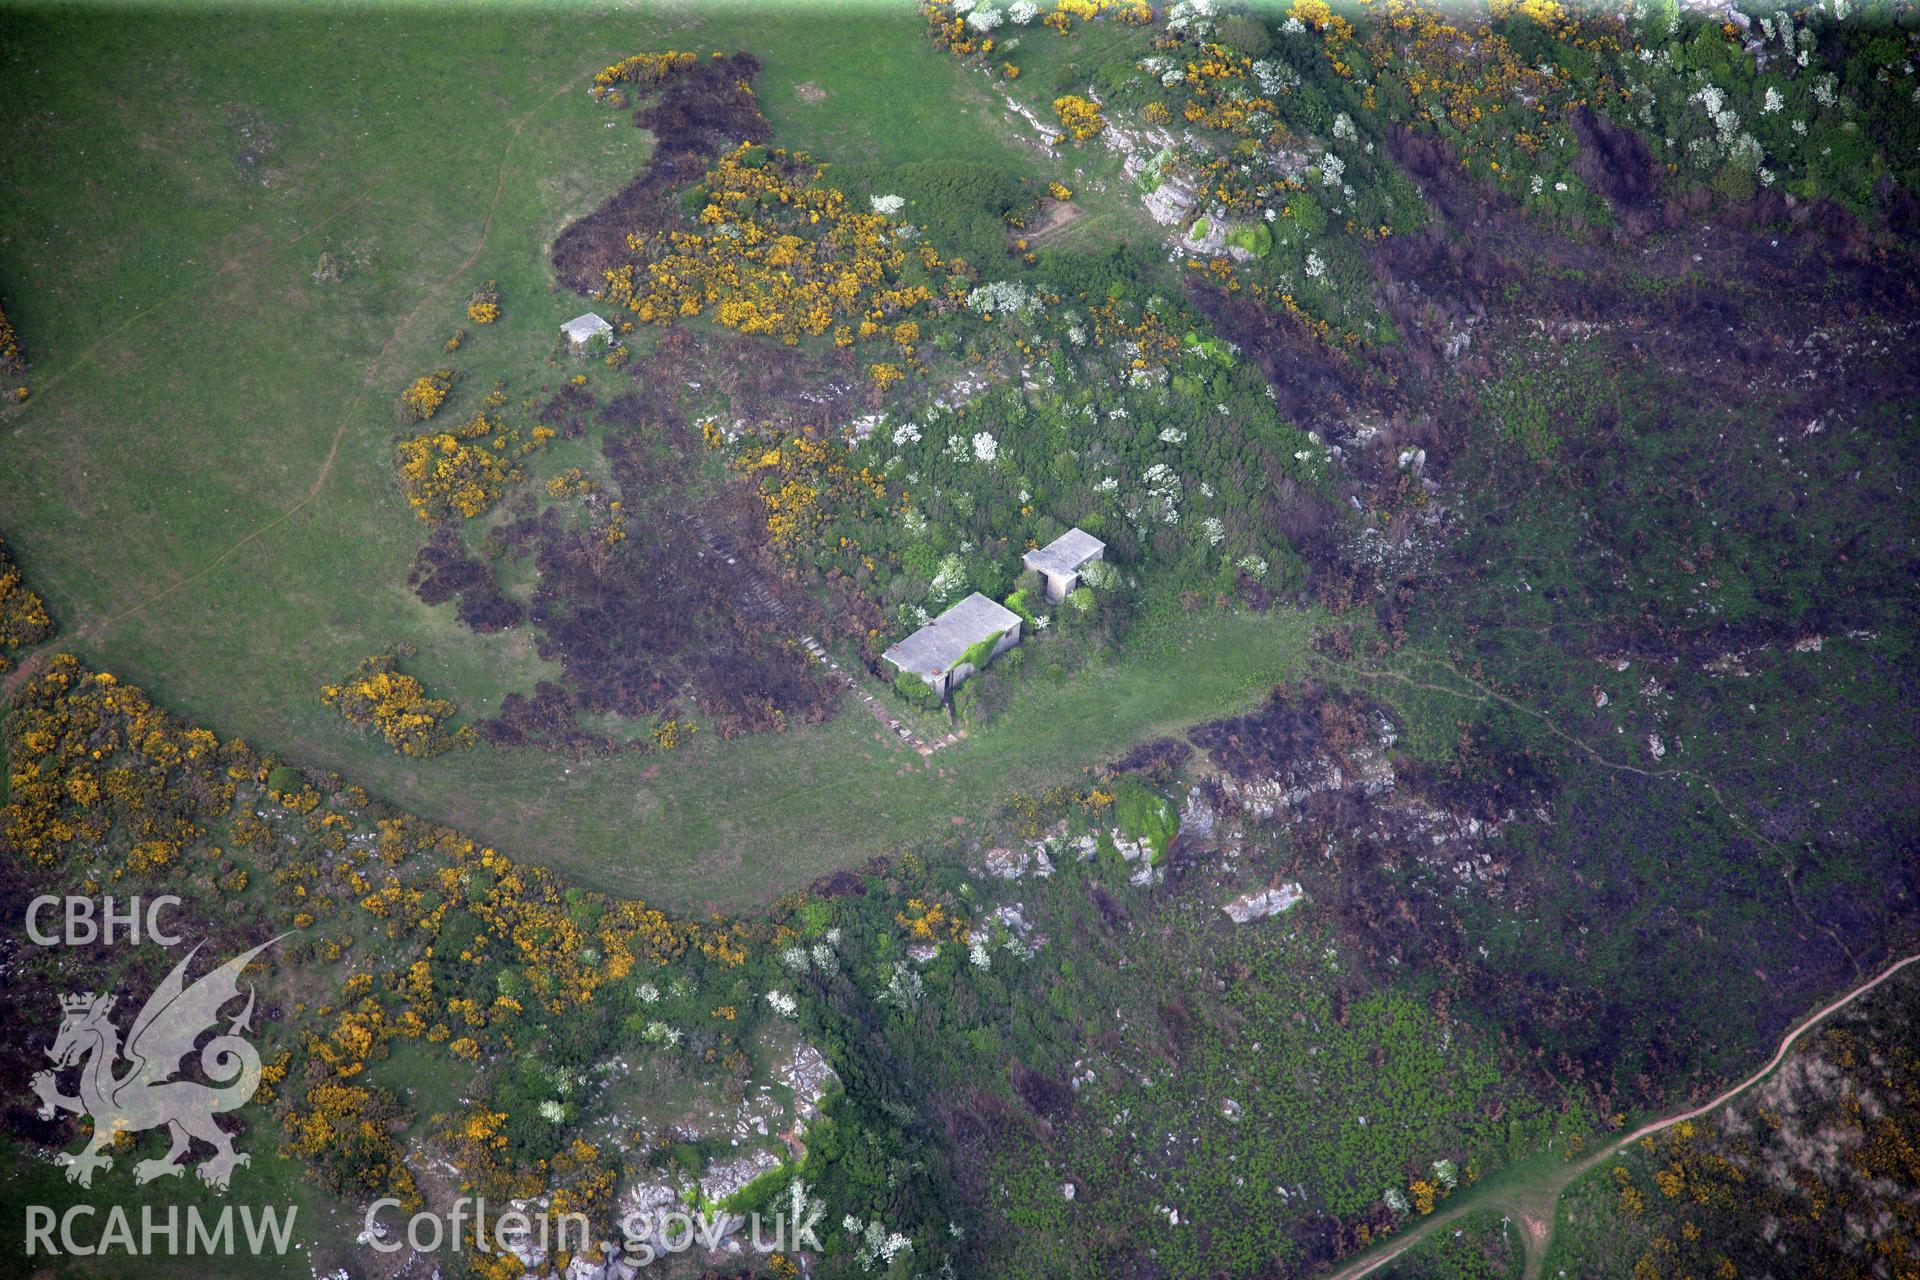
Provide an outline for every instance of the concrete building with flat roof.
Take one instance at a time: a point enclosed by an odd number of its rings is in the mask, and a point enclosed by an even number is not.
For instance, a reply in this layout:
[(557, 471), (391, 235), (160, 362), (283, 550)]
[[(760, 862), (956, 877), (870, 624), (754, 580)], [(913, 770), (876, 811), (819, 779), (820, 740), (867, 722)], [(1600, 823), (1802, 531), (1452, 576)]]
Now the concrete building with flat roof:
[(563, 333), (573, 346), (583, 346), (594, 338), (603, 336), (611, 338), (614, 331), (614, 326), (596, 313), (589, 312), (574, 318), (561, 326)]
[(1044, 575), (1048, 600), (1058, 602), (1078, 587), (1081, 571), (1086, 564), (1103, 559), (1106, 544), (1085, 531), (1074, 527), (1046, 546), (1025, 553), (1022, 562), (1025, 567)]
[(944, 697), (977, 669), (976, 663), (966, 661), (967, 654), (989, 641), (991, 645), (977, 665), (981, 667), (1021, 641), (1021, 617), (977, 591), (949, 608), (925, 626), (886, 650), (882, 657), (898, 670), (915, 674)]

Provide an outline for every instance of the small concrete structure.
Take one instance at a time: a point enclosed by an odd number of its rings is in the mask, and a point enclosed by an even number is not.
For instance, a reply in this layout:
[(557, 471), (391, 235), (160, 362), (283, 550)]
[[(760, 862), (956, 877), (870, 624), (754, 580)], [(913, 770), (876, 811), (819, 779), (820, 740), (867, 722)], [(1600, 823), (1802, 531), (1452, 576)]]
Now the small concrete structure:
[(561, 326), (562, 332), (573, 346), (582, 346), (596, 337), (610, 337), (614, 332), (614, 326), (596, 313), (589, 312), (572, 319)]
[(1021, 642), (1021, 618), (1016, 614), (977, 591), (955, 604), (926, 625), (887, 650), (882, 657), (900, 671), (911, 671), (944, 697), (976, 670), (976, 666), (963, 660), (968, 651), (986, 641), (994, 642), (986, 663)]
[(1021, 561), (1025, 567), (1042, 574), (1046, 580), (1046, 591), (1048, 600), (1058, 602), (1078, 587), (1082, 568), (1088, 563), (1103, 559), (1106, 544), (1076, 526), (1046, 546), (1027, 552)]

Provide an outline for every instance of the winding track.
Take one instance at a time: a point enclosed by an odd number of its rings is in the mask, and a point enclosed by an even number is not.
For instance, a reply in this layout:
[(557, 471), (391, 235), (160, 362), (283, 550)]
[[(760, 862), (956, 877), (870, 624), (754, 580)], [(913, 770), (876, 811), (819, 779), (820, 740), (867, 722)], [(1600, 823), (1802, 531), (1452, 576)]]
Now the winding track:
[(1326, 1280), (1357, 1280), (1372, 1275), (1443, 1226), (1476, 1209), (1498, 1208), (1521, 1220), (1526, 1232), (1526, 1276), (1535, 1278), (1543, 1273), (1552, 1232), (1554, 1210), (1565, 1188), (1595, 1166), (1634, 1143), (1677, 1124), (1709, 1114), (1772, 1075), (1801, 1036), (1920, 959), (1920, 951), (1896, 961), (1799, 1022), (1784, 1035), (1768, 1063), (1708, 1102), (1648, 1123), (1581, 1160), (1555, 1170), (1529, 1184), (1502, 1188), (1477, 1197), (1470, 1192), (1340, 1269), (1327, 1274)]
[[(44, 652), (70, 646), (111, 627), (217, 570), (245, 547), (280, 526), (318, 499), (332, 474), (342, 442), (371, 389), (383, 378), (392, 350), (454, 283), (476, 264), (489, 243), (498, 206), (506, 188), (508, 164), (526, 125), (549, 105), (577, 87), (591, 72), (573, 77), (511, 122), (496, 173), (495, 188), (471, 252), (427, 293), (396, 326), (362, 373), (359, 388), (336, 422), (327, 453), (305, 493), (280, 514), (236, 540), (200, 568), (182, 576), (121, 611), (90, 621), (45, 647)], [(208, 286), (222, 275), (218, 270), (167, 295), (102, 336), (41, 385), (44, 391), (84, 367), (99, 347), (149, 313)], [(382, 182), (363, 192), (281, 246), (290, 249), (365, 201), (387, 183)], [(5, 702), (38, 664), (43, 651), (36, 651), (0, 679), (0, 704)]]
[[(494, 193), (489, 203), (476, 243), (461, 263), (427, 291), (415, 308), (391, 331), (385, 344), (367, 365), (358, 390), (341, 415), (330, 440), (328, 452), (306, 493), (278, 516), (240, 538), (198, 570), (184, 576), (120, 612), (102, 619), (96, 626), (106, 629), (211, 573), (252, 542), (289, 520), (319, 497), (332, 473), (341, 443), (370, 391), (383, 376), (391, 352), (405, 334), (412, 330), (430, 306), (437, 304), (447, 289), (475, 265), (487, 247), (500, 200), (505, 190), (508, 162), (526, 124), (553, 101), (567, 94), (588, 75), (582, 72), (512, 122), (498, 168)], [(75, 640), (96, 630), (92, 624), (76, 632)]]

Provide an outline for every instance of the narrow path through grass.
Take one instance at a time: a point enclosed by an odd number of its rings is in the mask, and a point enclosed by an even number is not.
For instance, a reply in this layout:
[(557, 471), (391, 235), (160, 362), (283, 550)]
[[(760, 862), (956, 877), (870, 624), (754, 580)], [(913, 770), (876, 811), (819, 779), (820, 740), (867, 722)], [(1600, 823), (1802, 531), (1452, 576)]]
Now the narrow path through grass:
[[(228, 546), (204, 566), (116, 614), (82, 628), (74, 634), (76, 639), (98, 633), (170, 596), (174, 592), (210, 574), (251, 543), (281, 525), (317, 499), (331, 476), (342, 440), (364, 404), (367, 395), (386, 373), (386, 364), (395, 346), (443, 296), (447, 288), (471, 270), (485, 252), (506, 183), (507, 166), (515, 144), (529, 121), (551, 103), (564, 95), (589, 76), (583, 71), (512, 122), (498, 168), (494, 190), (477, 239), (470, 253), (451, 271), (426, 291), (414, 308), (397, 324), (362, 374), (359, 388), (340, 416), (321, 467), (304, 495), (280, 514)], [(311, 233), (315, 227), (295, 239), (295, 243)]]

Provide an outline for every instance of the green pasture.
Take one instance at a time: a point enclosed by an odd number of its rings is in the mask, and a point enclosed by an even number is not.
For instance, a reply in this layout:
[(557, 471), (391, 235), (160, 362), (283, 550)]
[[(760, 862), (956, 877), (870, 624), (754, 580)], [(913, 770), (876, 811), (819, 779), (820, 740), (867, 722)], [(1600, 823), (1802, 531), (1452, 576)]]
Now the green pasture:
[[(551, 361), (556, 326), (584, 304), (552, 281), (546, 249), (556, 231), (624, 185), (646, 160), (649, 138), (585, 94), (594, 69), (643, 49), (752, 50), (766, 65), (756, 88), (781, 141), (830, 159), (883, 166), (945, 157), (1008, 166), (1040, 182), (1060, 175), (1059, 161), (1018, 140), (989, 81), (923, 40), (919, 14), (905, 4), (879, 9), (665, 5), (654, 8), (427, 8), (15, 10), (0, 28), (0, 173), (0, 296), (32, 359), (32, 400), (0, 416), (0, 530), (63, 627), (58, 643), (150, 690), (163, 706), (296, 762), (337, 768), (386, 798), (612, 889), (642, 890), (666, 902), (746, 904), (985, 808), (1016, 787), (1085, 770), (1143, 735), (1235, 709), (1257, 697), (1301, 643), (1303, 627), (1229, 615), (1204, 620), (1188, 639), (1053, 688), (1036, 681), (999, 725), (923, 763), (853, 702), (832, 722), (742, 742), (701, 741), (686, 757), (578, 762), (530, 752), (479, 751), (413, 762), (346, 728), (317, 694), (370, 653), (417, 645), (408, 668), (475, 717), (552, 673), (527, 628), (481, 637), (412, 596), (406, 574), (424, 535), (392, 477), (393, 398), (408, 379), (444, 364), (465, 375), (442, 416), (465, 417), (496, 378), (506, 381), (508, 418), (575, 370)], [(505, 313), (492, 327), (467, 323), (465, 301), (486, 280), (498, 281)], [(595, 386), (611, 393), (618, 375), (587, 365)], [(323, 253), (341, 268), (340, 280), (317, 278)], [(460, 326), (470, 335), (451, 356), (442, 348)]]

